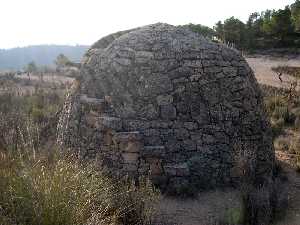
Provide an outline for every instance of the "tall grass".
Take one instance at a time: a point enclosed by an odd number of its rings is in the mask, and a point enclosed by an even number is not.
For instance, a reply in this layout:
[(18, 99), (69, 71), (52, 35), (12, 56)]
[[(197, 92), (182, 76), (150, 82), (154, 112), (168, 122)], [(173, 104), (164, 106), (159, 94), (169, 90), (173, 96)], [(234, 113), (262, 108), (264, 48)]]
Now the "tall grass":
[(149, 181), (140, 181), (138, 186), (134, 185), (130, 182), (120, 181), (114, 181), (105, 176), (92, 165), (85, 165), (77, 160), (73, 157), (51, 156), (39, 156), (34, 158), (29, 155), (21, 155), (2, 153), (0, 159), (0, 225), (7, 225), (15, 224), (26, 225), (65, 225), (112, 224), (148, 224), (154, 211), (152, 203), (158, 198), (158, 194), (153, 188)]

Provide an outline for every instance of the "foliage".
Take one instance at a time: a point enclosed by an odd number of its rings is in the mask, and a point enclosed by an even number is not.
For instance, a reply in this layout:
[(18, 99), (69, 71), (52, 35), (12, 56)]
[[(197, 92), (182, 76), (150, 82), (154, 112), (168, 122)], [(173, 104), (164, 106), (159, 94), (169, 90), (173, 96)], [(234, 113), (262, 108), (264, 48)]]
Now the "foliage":
[(64, 67), (68, 65), (69, 63), (70, 65), (70, 60), (63, 54), (59, 54), (56, 59), (55, 62), (56, 66), (59, 67)]
[(272, 38), (278, 39), (280, 44), (283, 45), (287, 42), (287, 39), (290, 34), (292, 34), (293, 30), (293, 26), (292, 25), (290, 8), (288, 7), (287, 7), (283, 10), (279, 9), (278, 11), (273, 11), (272, 15), (271, 13), (270, 21), (268, 21), (268, 24), (267, 28), (269, 28), (262, 31), (269, 35), (274, 37)]
[(300, 78), (300, 67), (286, 66), (280, 66), (272, 68), (273, 71), (277, 73), (282, 73), (287, 74), (294, 77), (298, 79)]
[(55, 137), (59, 109), (61, 108), (63, 101), (63, 95), (55, 90), (47, 91), (37, 88), (35, 92), (31, 94), (20, 96), (15, 93), (12, 86), (12, 90), (0, 95), (0, 128), (2, 132), (0, 134), (0, 142), (2, 142), (2, 148), (15, 150), (27, 148), (30, 146), (30, 148), (39, 149), (42, 142), (46, 141)]
[(38, 70), (37, 66), (34, 61), (33, 61), (29, 63), (25, 68), (26, 71), (30, 73), (38, 72), (36, 71)]
[(246, 23), (243, 22), (233, 17), (228, 18), (224, 22), (220, 21), (214, 26), (216, 37), (223, 42), (233, 44), (239, 49), (244, 49), (248, 50), (261, 48), (294, 47), (298, 47), (300, 42), (300, 36), (299, 32), (300, 26), (300, 1), (296, 0), (294, 4), (287, 6), (283, 9), (273, 10), (267, 10), (261, 13), (255, 12), (250, 15)]
[[(101, 172), (101, 168), (97, 167), (93, 162), (82, 162), (74, 155), (67, 155), (66, 151), (55, 151), (54, 143), (57, 124), (58, 112), (62, 105), (62, 98), (57, 89), (52, 90), (37, 88), (34, 93), (19, 96), (15, 91), (13, 81), (11, 87), (5, 92), (0, 94), (0, 194), (0, 225), (7, 225), (15, 224), (20, 225), (68, 225), (72, 224), (79, 225), (106, 224), (110, 225), (149, 224), (153, 215), (155, 202), (159, 195), (147, 178), (134, 182), (130, 179), (116, 180), (109, 178)], [(6, 79), (2, 86), (10, 84)]]
[(233, 43), (237, 45), (238, 46), (243, 47), (243, 46), (245, 42), (245, 27), (243, 23), (239, 20), (233, 17), (230, 18), (225, 20), (224, 23), (223, 28), (224, 26), (224, 37), (226, 42)]
[(213, 38), (215, 35), (215, 31), (212, 29), (206, 26), (199, 24), (195, 24), (190, 23), (190, 24), (184, 26), (186, 26), (192, 30), (193, 31), (197, 33), (199, 33), (205, 37), (207, 37), (209, 39), (213, 39)]
[(148, 181), (140, 181), (138, 186), (134, 185), (130, 182), (120, 181), (114, 181), (106, 177), (92, 165), (85, 165), (72, 156), (67, 157), (57, 153), (55, 154), (40, 155), (34, 157), (30, 154), (22, 154), (18, 155), (7, 152), (1, 152), (0, 156), (0, 224), (41, 225), (50, 225), (54, 224), (58, 225), (109, 224), (148, 224), (151, 218), (153, 211), (153, 204), (159, 195)]
[(291, 16), (292, 22), (296, 32), (299, 32), (300, 30), (300, 2), (299, 0), (295, 0), (297, 1), (291, 5)]
[(289, 90), (282, 90), (274, 88), (271, 89), (265, 86), (264, 88), (265, 94), (264, 100), (267, 113), (270, 119), (273, 131), (273, 134), (275, 137), (282, 133), (283, 129), (287, 127), (294, 129), (298, 129), (298, 122), (300, 117), (299, 108), (300, 104), (300, 100), (297, 96), (300, 94), (297, 91), (292, 97), (290, 92), (289, 94)]

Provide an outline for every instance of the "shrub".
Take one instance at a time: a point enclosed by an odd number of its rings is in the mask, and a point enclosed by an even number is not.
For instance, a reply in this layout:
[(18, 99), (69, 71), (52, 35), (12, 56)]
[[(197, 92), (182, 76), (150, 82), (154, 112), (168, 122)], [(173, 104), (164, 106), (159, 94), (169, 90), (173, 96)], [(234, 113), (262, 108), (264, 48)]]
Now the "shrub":
[(274, 146), (276, 150), (289, 151), (290, 149), (290, 144), (288, 139), (283, 137), (278, 137), (278, 138), (274, 140)]
[(284, 121), (282, 118), (275, 121), (272, 121), (271, 126), (273, 137), (275, 137), (279, 136), (282, 132), (284, 128)]
[(149, 182), (140, 180), (138, 187), (129, 182), (121, 181), (115, 182), (102, 174), (91, 165), (86, 165), (78, 161), (73, 157), (41, 156), (33, 158), (34, 157), (22, 154), (17, 157), (13, 154), (2, 154), (0, 161), (0, 215), (2, 214), (0, 224), (45, 225), (54, 225), (111, 224), (145, 224), (150, 221), (153, 210), (152, 203), (156, 200), (158, 195)]
[(242, 207), (238, 208), (231, 208), (226, 211), (225, 214), (223, 221), (222, 220), (221, 224), (234, 225), (238, 225), (243, 224), (245, 220), (244, 217), (245, 213)]

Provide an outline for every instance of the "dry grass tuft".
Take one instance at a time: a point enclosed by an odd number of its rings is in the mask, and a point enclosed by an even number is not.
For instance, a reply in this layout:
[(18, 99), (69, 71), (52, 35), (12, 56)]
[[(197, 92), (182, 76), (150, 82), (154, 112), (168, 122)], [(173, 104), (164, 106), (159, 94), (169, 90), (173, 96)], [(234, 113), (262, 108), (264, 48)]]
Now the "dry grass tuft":
[(115, 182), (105, 176), (91, 165), (85, 165), (72, 157), (50, 156), (33, 158), (27, 155), (6, 154), (2, 153), (0, 160), (0, 224), (6, 225), (10, 224), (35, 225), (68, 225), (72, 224), (76, 225), (91, 224), (147, 224), (151, 221), (153, 210), (152, 204), (158, 198), (158, 194), (153, 188), (150, 182), (140, 180), (138, 188), (130, 182)]

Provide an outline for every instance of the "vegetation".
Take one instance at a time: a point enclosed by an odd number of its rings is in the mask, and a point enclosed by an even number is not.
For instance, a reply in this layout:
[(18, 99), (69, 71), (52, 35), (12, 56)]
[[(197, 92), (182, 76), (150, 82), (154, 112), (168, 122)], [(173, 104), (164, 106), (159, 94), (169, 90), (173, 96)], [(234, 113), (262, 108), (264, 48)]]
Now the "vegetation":
[(280, 73), (284, 73), (294, 77), (298, 79), (300, 78), (300, 67), (284, 66), (280, 66), (272, 68), (273, 71), (279, 74)]
[[(295, 167), (296, 171), (300, 172), (300, 143), (298, 134), (300, 127), (300, 96), (299, 92), (295, 90), (291, 92), (291, 90), (283, 89), (272, 88), (265, 85), (263, 88), (265, 96), (265, 101), (267, 112), (269, 116), (272, 127), (274, 138), (274, 146), (276, 150), (282, 151), (290, 155), (292, 159), (291, 165)], [(278, 72), (278, 71), (288, 73), (298, 78), (298, 68), (290, 67), (278, 67), (273, 69)]]
[(145, 181), (140, 181), (138, 187), (130, 182), (120, 181), (114, 181), (104, 176), (101, 172), (91, 165), (85, 165), (73, 157), (65, 157), (53, 154), (34, 156), (29, 154), (1, 152), (0, 163), (0, 224), (7, 225), (16, 224), (27, 225), (68, 225), (72, 224), (76, 225), (89, 224), (149, 224), (153, 211), (153, 203), (157, 199), (158, 195), (149, 182)]
[(261, 12), (255, 12), (249, 15), (248, 19), (245, 23), (234, 17), (230, 17), (223, 21), (218, 21), (212, 29), (208, 27), (198, 24), (190, 24), (186, 25), (194, 31), (202, 34), (211, 39), (218, 40), (242, 50), (248, 50), (248, 51), (260, 49), (279, 48), (287, 47), (290, 48), (296, 48), (300, 47), (300, 0), (296, 0), (293, 4), (287, 6), (283, 9), (275, 10), (268, 10)]
[(37, 72), (38, 69), (34, 61), (33, 61), (29, 63), (28, 64), (25, 68), (25, 69), (28, 73), (32, 73)]
[(292, 89), (288, 90), (289, 89), (279, 89), (267, 86), (263, 86), (265, 102), (266, 107), (268, 116), (269, 116), (273, 131), (275, 137), (281, 134), (284, 130), (284, 128), (299, 129), (298, 125), (300, 118), (300, 100), (298, 97), (298, 92)]
[(56, 66), (59, 67), (63, 67), (68, 65), (72, 62), (63, 54), (59, 54), (56, 59), (55, 62)]
[(199, 24), (194, 24), (190, 23), (190, 24), (185, 25), (182, 27), (186, 27), (197, 33), (199, 33), (203, 35), (203, 36), (208, 38), (209, 39), (213, 39), (214, 35), (215, 37), (215, 32), (212, 28)]
[(6, 79), (0, 81), (3, 86), (9, 87), (5, 92), (0, 94), (0, 193), (0, 225), (50, 225), (54, 224), (58, 225), (119, 224), (129, 225), (136, 224), (149, 224), (154, 211), (153, 205), (159, 196), (157, 192), (146, 178), (133, 183), (130, 179), (122, 181), (107, 177), (93, 162), (82, 162), (74, 155), (66, 152), (63, 154), (55, 149), (55, 135), (59, 112), (63, 102), (63, 97), (59, 89), (47, 90), (37, 87), (33, 94), (18, 95), (15, 91), (16, 85), (10, 76)]

